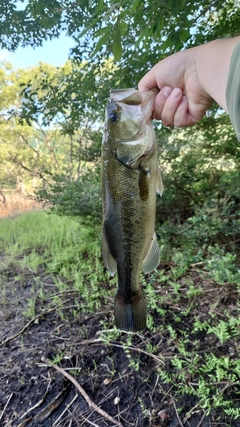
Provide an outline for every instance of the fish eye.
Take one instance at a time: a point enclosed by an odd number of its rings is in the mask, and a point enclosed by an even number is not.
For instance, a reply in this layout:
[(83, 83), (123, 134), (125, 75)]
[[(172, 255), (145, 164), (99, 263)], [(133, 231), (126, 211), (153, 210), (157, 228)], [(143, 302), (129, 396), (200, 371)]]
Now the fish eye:
[(107, 116), (109, 120), (109, 121), (113, 123), (118, 121), (118, 115), (119, 109), (117, 103), (113, 101), (110, 101), (107, 106)]
[(115, 112), (111, 112), (109, 115), (109, 120), (112, 122), (116, 122), (118, 120), (117, 113)]

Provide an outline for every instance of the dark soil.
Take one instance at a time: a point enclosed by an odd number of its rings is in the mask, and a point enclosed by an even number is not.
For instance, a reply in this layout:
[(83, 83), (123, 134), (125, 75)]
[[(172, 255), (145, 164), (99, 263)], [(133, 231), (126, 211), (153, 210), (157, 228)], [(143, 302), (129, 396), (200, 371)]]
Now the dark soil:
[[(21, 270), (14, 265), (8, 265), (5, 269), (2, 257), (1, 281), (0, 330), (0, 425), (7, 427), (41, 426), (48, 427), (72, 427), (87, 426), (110, 427), (113, 423), (89, 407), (85, 399), (77, 390), (76, 386), (55, 369), (44, 362), (42, 358), (52, 361), (74, 377), (93, 402), (124, 426), (155, 427), (240, 427), (240, 420), (229, 420), (221, 409), (212, 412), (208, 415), (198, 405), (197, 397), (186, 395), (176, 395), (173, 384), (160, 381), (157, 368), (162, 364), (161, 355), (164, 355), (165, 365), (169, 359), (169, 373), (171, 369), (171, 358), (178, 353), (177, 343), (169, 349), (168, 331), (151, 333), (147, 330), (140, 334), (133, 334), (131, 349), (127, 348), (129, 335), (123, 332), (120, 337), (108, 343), (102, 339), (102, 321), (113, 327), (112, 301), (110, 306), (103, 302), (101, 310), (95, 314), (87, 314), (76, 311), (77, 307), (76, 300), (82, 297), (74, 291), (64, 291), (60, 293), (56, 289), (54, 277), (42, 271), (35, 273), (27, 269)], [(212, 347), (216, 353), (225, 354), (231, 346), (234, 353), (234, 343), (228, 343), (228, 347), (216, 345), (213, 338), (209, 337), (209, 342), (203, 341), (198, 349), (199, 353)], [(228, 288), (219, 296), (223, 310), (226, 305), (236, 305), (236, 296), (233, 289)], [(202, 320), (208, 317), (209, 303), (206, 299), (202, 299), (201, 304), (196, 300), (196, 310), (202, 310)], [(179, 306), (168, 307), (166, 318), (174, 323), (172, 313), (184, 304), (184, 300), (178, 302)], [(234, 401), (239, 398), (240, 385), (226, 389)], [(184, 317), (185, 328), (191, 331), (194, 312), (194, 308), (191, 315)], [(153, 355), (146, 350), (147, 343), (151, 343), (156, 349)], [(156, 314), (155, 319), (155, 327), (166, 321)], [(131, 357), (139, 368), (130, 365)], [(211, 299), (211, 292), (207, 292), (207, 298)], [(201, 333), (196, 338), (201, 343)], [(32, 316), (28, 317), (31, 308), (33, 312)], [(213, 286), (212, 295), (217, 293)], [(191, 348), (196, 344), (190, 343)]]

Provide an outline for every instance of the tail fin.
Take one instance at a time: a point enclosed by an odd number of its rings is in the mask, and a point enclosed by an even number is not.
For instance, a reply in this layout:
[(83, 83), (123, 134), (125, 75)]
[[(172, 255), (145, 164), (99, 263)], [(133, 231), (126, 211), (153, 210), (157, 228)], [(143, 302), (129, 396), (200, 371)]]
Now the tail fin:
[(128, 330), (131, 329), (138, 331), (142, 330), (146, 328), (146, 309), (144, 297), (143, 293), (140, 288), (131, 298), (131, 299), (126, 302), (126, 298), (125, 298), (118, 293), (116, 294), (114, 311), (115, 317), (115, 322), (118, 329)]

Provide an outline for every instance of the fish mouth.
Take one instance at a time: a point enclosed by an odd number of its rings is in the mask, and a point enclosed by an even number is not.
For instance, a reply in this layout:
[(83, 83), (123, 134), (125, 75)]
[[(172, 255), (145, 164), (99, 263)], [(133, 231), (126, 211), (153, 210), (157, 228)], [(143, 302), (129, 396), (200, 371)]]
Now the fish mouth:
[(139, 105), (141, 104), (143, 99), (141, 94), (142, 93), (137, 90), (133, 88), (130, 88), (126, 89), (117, 89), (111, 90), (110, 95), (110, 97), (111, 101), (120, 102), (129, 105)]
[(133, 106), (140, 106), (141, 104), (141, 109), (144, 117), (147, 122), (151, 119), (153, 111), (153, 107), (155, 99), (159, 90), (155, 88), (146, 92), (141, 92), (133, 88), (129, 88), (127, 89), (115, 89), (111, 90), (110, 95), (110, 102), (114, 102), (117, 104), (121, 103), (122, 104)]

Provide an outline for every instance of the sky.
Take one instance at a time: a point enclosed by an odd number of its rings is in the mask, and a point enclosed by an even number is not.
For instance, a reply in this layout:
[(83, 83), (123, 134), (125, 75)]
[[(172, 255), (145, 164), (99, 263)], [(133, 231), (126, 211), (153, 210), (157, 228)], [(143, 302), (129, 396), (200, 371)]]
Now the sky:
[[(48, 40), (43, 42), (43, 46), (36, 48), (29, 47), (23, 48), (19, 48), (14, 52), (10, 52), (6, 50), (0, 50), (0, 60), (8, 60), (12, 64), (14, 68), (24, 68), (33, 66), (38, 64), (39, 61), (46, 62), (51, 64), (55, 66), (59, 66), (64, 64), (68, 60), (69, 52), (70, 48), (74, 46), (74, 42), (71, 38), (66, 36), (62, 34), (59, 39)], [(21, 10), (24, 9), (28, 3), (28, 0), (21, 0), (16, 3), (17, 10)]]
[(6, 59), (12, 64), (14, 68), (23, 68), (30, 67), (34, 65), (38, 64), (39, 61), (46, 62), (51, 64), (57, 66), (63, 65), (68, 59), (69, 53), (70, 48), (74, 46), (74, 42), (71, 38), (66, 36), (62, 34), (59, 39), (48, 40), (43, 42), (43, 46), (34, 49), (31, 47), (22, 48), (18, 48), (15, 52), (10, 52), (6, 50), (0, 50), (0, 60)]

